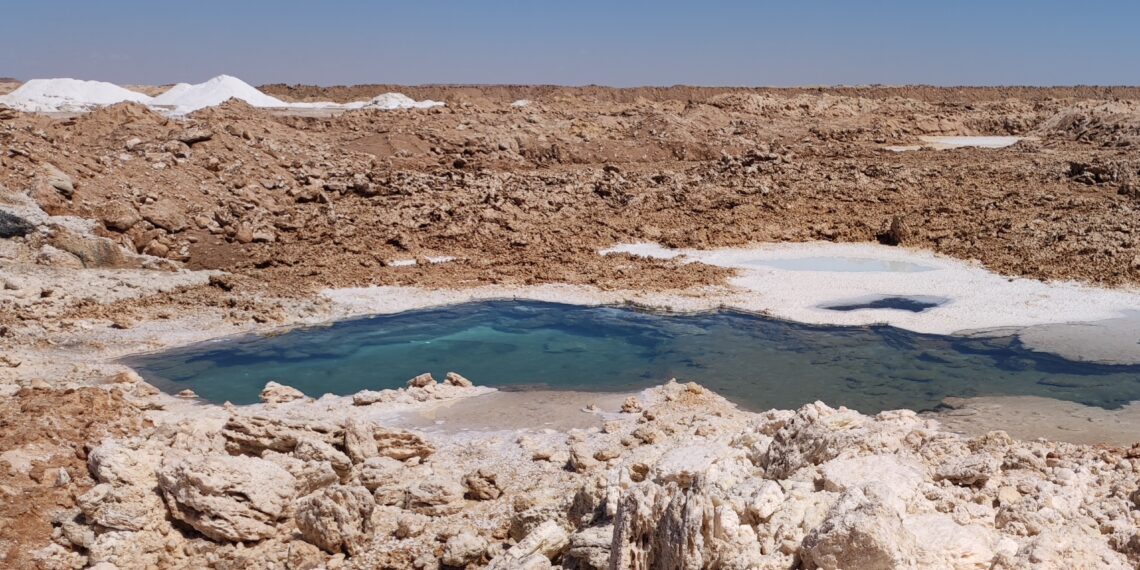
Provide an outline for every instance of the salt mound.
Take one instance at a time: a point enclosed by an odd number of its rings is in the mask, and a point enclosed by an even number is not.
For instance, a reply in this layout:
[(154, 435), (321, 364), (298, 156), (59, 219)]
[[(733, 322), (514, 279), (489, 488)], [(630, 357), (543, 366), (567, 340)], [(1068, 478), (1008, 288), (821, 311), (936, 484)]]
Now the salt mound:
[(417, 101), (401, 93), (390, 93), (392, 92), (379, 95), (366, 102), (354, 102), (343, 105), (344, 108), (353, 109), (382, 109), (387, 110), (421, 108), (431, 108), (445, 105), (445, 103), (437, 101), (429, 100)]
[(188, 113), (207, 107), (218, 105), (232, 98), (241, 100), (255, 107), (289, 107), (287, 103), (265, 94), (237, 78), (225, 75), (221, 75), (202, 83), (192, 85), (180, 83), (151, 101), (151, 105), (173, 107), (176, 113)]
[(26, 112), (73, 112), (86, 111), (97, 106), (104, 106), (124, 102), (151, 103), (152, 98), (144, 94), (129, 90), (107, 82), (80, 80), (68, 78), (30, 80), (8, 94), (0, 97), (0, 105)]

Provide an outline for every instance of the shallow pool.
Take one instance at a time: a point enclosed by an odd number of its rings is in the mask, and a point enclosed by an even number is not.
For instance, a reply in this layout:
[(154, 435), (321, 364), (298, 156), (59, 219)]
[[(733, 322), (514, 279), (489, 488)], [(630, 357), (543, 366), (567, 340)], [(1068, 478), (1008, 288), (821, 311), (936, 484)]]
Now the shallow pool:
[(867, 258), (839, 257), (830, 257), (822, 256), (816, 257), (773, 259), (740, 260), (736, 266), (740, 267), (769, 268), (790, 271), (847, 272), (877, 272), (908, 273), (932, 271), (938, 268), (904, 261)]
[(312, 396), (398, 387), (415, 374), (431, 372), (439, 378), (448, 371), (460, 372), (478, 384), (519, 389), (536, 387), (600, 391), (627, 391), (659, 384), (673, 377), (697, 381), (749, 409), (793, 408), (815, 400), (855, 408), (866, 413), (895, 408), (932, 409), (946, 396), (1040, 395), (1113, 409), (1140, 397), (1140, 366), (1114, 366), (1073, 362), (1024, 349), (1014, 338), (978, 339), (919, 334), (887, 326), (841, 327), (803, 325), (730, 311), (695, 315), (673, 315), (610, 307), (591, 307), (535, 302), (493, 301), (344, 321), (326, 327), (299, 329), (276, 335), (227, 339), (126, 359), (147, 379), (170, 393), (190, 388), (208, 401), (252, 404), (268, 379), (293, 386)]

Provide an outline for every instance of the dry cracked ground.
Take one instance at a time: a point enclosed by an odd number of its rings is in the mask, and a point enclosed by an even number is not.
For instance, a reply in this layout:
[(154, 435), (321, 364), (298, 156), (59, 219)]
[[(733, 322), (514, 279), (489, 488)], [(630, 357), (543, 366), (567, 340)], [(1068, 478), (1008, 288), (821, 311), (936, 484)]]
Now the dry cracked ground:
[[(299, 310), (320, 314), (319, 289), (384, 284), (453, 289), (485, 284), (574, 283), (608, 289), (675, 290), (725, 282), (727, 270), (595, 253), (618, 242), (653, 241), (677, 247), (713, 247), (772, 241), (882, 242), (976, 260), (1001, 274), (1130, 288), (1140, 282), (1140, 89), (613, 89), (502, 86), (398, 88), (411, 96), (448, 102), (433, 110), (282, 113), (231, 102), (177, 120), (128, 103), (74, 116), (43, 116), (0, 110), (0, 557), (0, 566), (17, 568), (408, 568), (939, 568), (1136, 567), (1140, 562), (1140, 453), (1133, 449), (1015, 441), (1000, 433), (966, 439), (903, 411), (869, 417), (816, 404), (797, 411), (743, 412), (694, 385), (671, 384), (601, 415), (594, 428), (451, 434), (384, 426), (383, 415), (478, 396), (459, 376), (440, 383), (419, 379), (405, 390), (312, 401), (279, 386), (266, 391), (262, 407), (197, 406), (157, 393), (128, 371), (102, 377), (85, 370), (37, 375), (36, 351), (66, 350), (66, 334), (109, 325), (119, 330), (189, 315), (259, 325), (295, 322)], [(1027, 136), (1005, 149), (885, 151), (923, 135)], [(341, 88), (266, 86), (265, 92), (289, 100), (355, 100), (394, 90), (383, 85)]]

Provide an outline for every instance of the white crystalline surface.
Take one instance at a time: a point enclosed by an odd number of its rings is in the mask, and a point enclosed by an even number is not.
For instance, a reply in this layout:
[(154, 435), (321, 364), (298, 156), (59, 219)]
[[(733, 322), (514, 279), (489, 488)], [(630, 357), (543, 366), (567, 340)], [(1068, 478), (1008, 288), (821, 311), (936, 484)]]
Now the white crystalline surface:
[(129, 90), (111, 83), (64, 78), (30, 80), (8, 94), (0, 97), (0, 105), (27, 112), (71, 112), (86, 111), (98, 106), (110, 105), (128, 101), (149, 104), (152, 98), (144, 94)]

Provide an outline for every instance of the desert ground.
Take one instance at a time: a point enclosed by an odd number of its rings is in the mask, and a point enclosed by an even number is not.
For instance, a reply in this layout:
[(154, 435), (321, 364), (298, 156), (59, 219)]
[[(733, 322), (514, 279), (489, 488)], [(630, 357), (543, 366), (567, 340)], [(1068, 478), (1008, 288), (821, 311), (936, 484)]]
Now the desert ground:
[[(349, 87), (267, 85), (260, 92), (289, 103), (362, 101), (392, 92), (444, 104), (427, 108), (262, 108), (236, 99), (183, 114), (129, 102), (67, 112), (28, 112), (0, 106), (0, 564), (13, 568), (1043, 568), (1134, 568), (1140, 565), (1140, 452), (1132, 423), (1045, 401), (957, 402), (943, 415), (897, 410), (870, 416), (817, 401), (796, 410), (745, 411), (687, 378), (632, 395), (498, 393), (460, 376), (411, 378), (407, 388), (327, 397), (271, 384), (256, 406), (218, 405), (159, 392), (116, 358), (191, 342), (366, 314), (422, 296), (437, 301), (520, 295), (620, 303), (713, 305), (734, 294), (732, 268), (598, 251), (617, 244), (646, 242), (697, 250), (792, 242), (879, 244), (966, 260), (1004, 277), (1134, 292), (1140, 284), (1140, 88), (995, 88), (869, 87), (776, 89), (366, 85)], [(1004, 148), (943, 148), (921, 137), (1019, 137)], [(380, 301), (353, 305), (335, 292), (364, 288)], [(154, 97), (166, 87), (132, 88)]]

